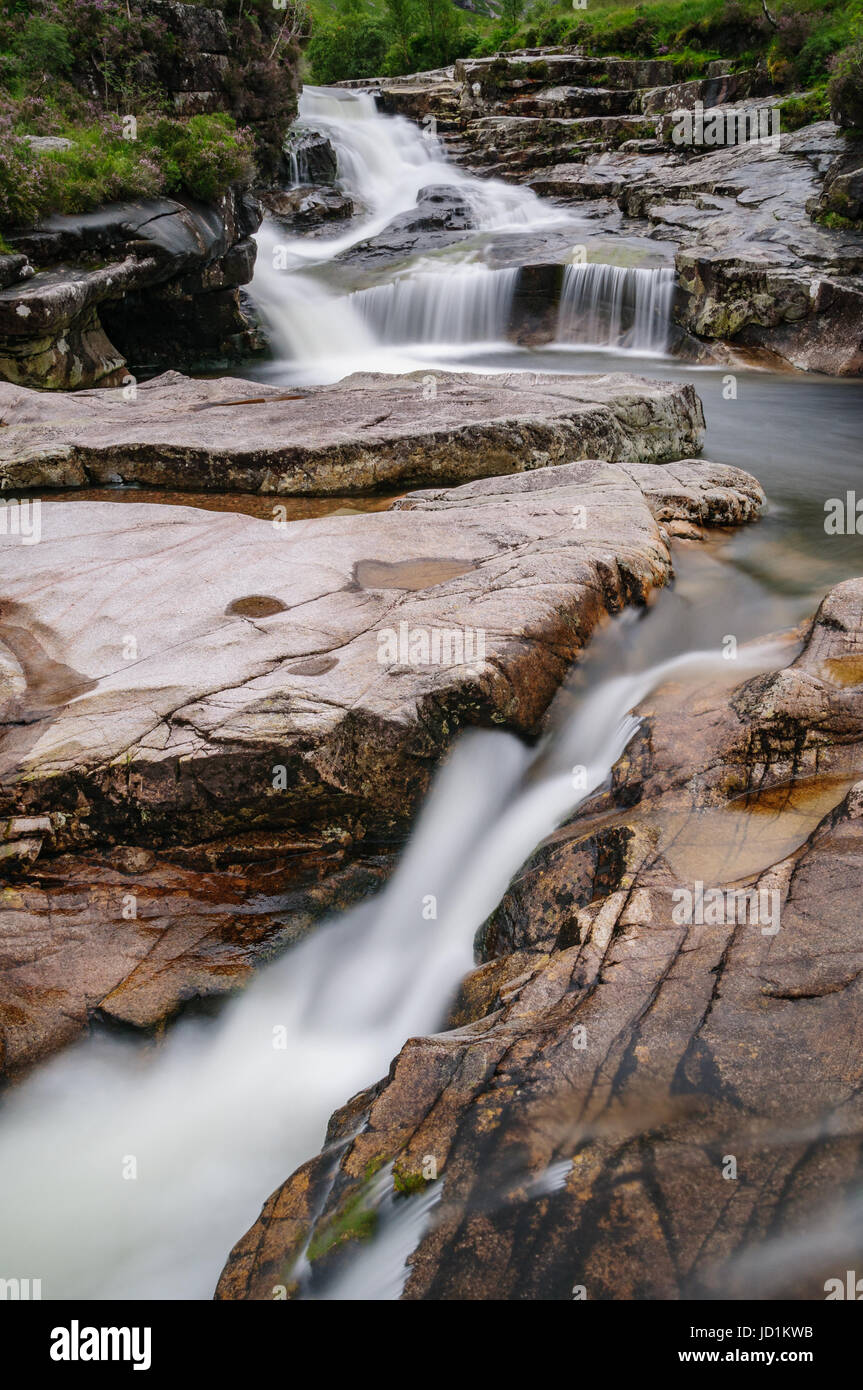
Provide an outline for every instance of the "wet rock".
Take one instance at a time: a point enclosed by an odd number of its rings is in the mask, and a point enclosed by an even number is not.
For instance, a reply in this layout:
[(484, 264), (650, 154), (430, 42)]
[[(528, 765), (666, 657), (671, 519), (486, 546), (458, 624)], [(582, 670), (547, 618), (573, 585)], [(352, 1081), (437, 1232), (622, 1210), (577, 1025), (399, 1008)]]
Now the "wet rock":
[(182, 490), (247, 491), (281, 494), (366, 493), (433, 482), (448, 483), (559, 464), (582, 456), (655, 463), (698, 451), (704, 431), (701, 407), (693, 387), (626, 376), (554, 377), (421, 373), (400, 377), (358, 375), (300, 396), (290, 390), (233, 379), (191, 380), (175, 372), (126, 390), (46, 395), (0, 382), (0, 480), (4, 489), (80, 486), (121, 481)]
[(338, 166), (336, 151), (328, 137), (305, 127), (298, 127), (289, 132), (284, 144), (280, 172), (283, 181), (288, 182), (297, 176), (301, 185), (332, 185), (337, 178)]
[(489, 724), (533, 732), (573, 657), (607, 613), (643, 599), (672, 572), (663, 532), (672, 524), (734, 524), (756, 517), (763, 499), (755, 480), (738, 471), (692, 460), (665, 466), (588, 462), (414, 495), (389, 512), (298, 522), (286, 529), (240, 515), (131, 503), (44, 503), (38, 546), (3, 540), (4, 586), (0, 612), (0, 903), (3, 912), (0, 1066), (15, 1072), (78, 1036), (94, 1019), (117, 1026), (153, 1030), (190, 1003), (236, 989), (255, 964), (300, 935), (322, 912), (340, 910), (382, 882), (435, 766), (462, 725)]
[(250, 236), (260, 223), (261, 210), (250, 198), (231, 192), (214, 207), (162, 199), (112, 205), (87, 214), (51, 217), (37, 228), (9, 237), (15, 251), (49, 268), (0, 290), (0, 378), (27, 386), (60, 390), (122, 382), (126, 363), (193, 365), (240, 356), (251, 328), (240, 307), (237, 287), (251, 279), (256, 248)]
[[(354, 1098), (330, 1123), (328, 1153), (308, 1163), (273, 1195), (228, 1260), (217, 1298), (272, 1298), (275, 1283), (291, 1286), (294, 1261), (312, 1231), (328, 1229), (364, 1190), (368, 1174), (391, 1166), (403, 1193), (425, 1189), (432, 1159), (443, 1194), (409, 1261), (406, 1299), (824, 1298), (825, 1282), (853, 1264), (861, 1085), (859, 1034), (863, 1009), (863, 948), (853, 904), (863, 887), (863, 581), (853, 580), (831, 592), (804, 638), (760, 676), (719, 681), (702, 672), (660, 689), (640, 709), (641, 728), (614, 771), (612, 786), (551, 837), (523, 867), (479, 938), (482, 965), (464, 984), (450, 1031), (407, 1041), (385, 1079)], [(305, 1279), (326, 1288), (326, 1258)]]
[(353, 200), (348, 196), (333, 189), (312, 189), (299, 187), (294, 189), (265, 192), (261, 194), (261, 202), (277, 219), (280, 223), (299, 231), (335, 220), (347, 219), (353, 216), (355, 210)]
[(22, 254), (0, 254), (0, 289), (4, 289), (17, 282), (30, 278), (35, 273), (26, 256)]
[[(3, 927), (0, 993), (0, 1077), (12, 1077), (76, 1040), (92, 1025), (156, 1034), (168, 1021), (191, 1006), (200, 1011), (245, 983), (256, 965), (301, 936), (324, 913), (341, 911), (382, 884), (391, 868), (391, 857), (383, 852), (350, 862), (337, 844), (273, 836), (222, 848), (223, 867), (208, 864), (209, 846), (177, 858), (124, 845), (106, 854), (46, 854), (39, 839), (15, 878), (0, 886)], [(0, 871), (8, 869), (0, 843)]]
[(388, 262), (395, 258), (438, 249), (461, 241), (465, 231), (473, 229), (476, 224), (475, 213), (461, 188), (436, 185), (419, 190), (415, 207), (399, 215), (378, 235), (356, 244), (337, 258), (339, 263), (351, 265), (369, 263), (382, 259)]

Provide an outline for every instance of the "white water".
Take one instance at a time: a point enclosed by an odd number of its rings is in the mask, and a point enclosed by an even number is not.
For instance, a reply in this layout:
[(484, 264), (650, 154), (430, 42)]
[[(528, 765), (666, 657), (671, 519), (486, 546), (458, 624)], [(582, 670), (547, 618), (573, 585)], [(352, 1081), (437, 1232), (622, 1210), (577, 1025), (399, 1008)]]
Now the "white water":
[(301, 123), (326, 135), (337, 152), (339, 183), (365, 213), (339, 236), (290, 236), (269, 221), (258, 235), (258, 257), (251, 292), (279, 357), (299, 367), (291, 373), (294, 380), (332, 381), (353, 370), (410, 371), (422, 365), (421, 359), (390, 350), (401, 345), (490, 343), (504, 339), (516, 271), (490, 269), (478, 261), (424, 261), (410, 268), (392, 282), (350, 296), (333, 294), (311, 269), (324, 266), (351, 247), (378, 234), (400, 214), (414, 208), (420, 189), (436, 186), (454, 187), (471, 208), (477, 230), (519, 230), (577, 224), (572, 217), (540, 199), (530, 189), (473, 177), (447, 162), (438, 138), (403, 118), (379, 115), (371, 94), (306, 86), (300, 100)]
[[(323, 926), (254, 979), (214, 1022), (181, 1022), (154, 1051), (102, 1036), (68, 1050), (7, 1096), (0, 1147), (0, 1243), (5, 1271), (42, 1279), (45, 1298), (190, 1298), (210, 1296), (230, 1247), (255, 1218), (270, 1190), (319, 1149), (330, 1112), (383, 1073), (407, 1037), (440, 1028), (456, 985), (472, 966), (474, 933), (499, 901), (513, 873), (543, 838), (604, 780), (638, 725), (628, 713), (660, 680), (727, 668), (714, 653), (697, 653), (598, 685), (572, 721), (534, 753), (503, 732), (472, 732), (461, 739), (438, 776), (393, 879), (378, 897)], [(396, 1288), (401, 1269), (379, 1268), (376, 1260), (404, 1259), (404, 1242), (394, 1237), (372, 1261), (375, 1287)], [(437, 898), (437, 919), (426, 921), (421, 907), (430, 894)], [(584, 790), (573, 791), (572, 765), (585, 767)], [(123, 1166), (133, 1156), (138, 1178), (124, 1181)], [(765, 664), (765, 652), (747, 653), (754, 668)], [(274, 1047), (275, 1029), (286, 1046)]]
[(644, 354), (665, 352), (667, 345), (675, 280), (674, 268), (628, 268), (596, 263), (568, 265), (565, 269), (557, 324), (557, 341), (568, 345), (621, 348)]
[(549, 227), (572, 221), (571, 217), (543, 201), (529, 189), (490, 179), (479, 179), (448, 163), (440, 142), (430, 130), (421, 129), (403, 117), (381, 116), (370, 93), (306, 86), (301, 95), (299, 105), (300, 124), (326, 135), (337, 153), (339, 184), (369, 216), (337, 238), (285, 237), (284, 242), (296, 264), (324, 262), (381, 231), (398, 215), (414, 208), (421, 188), (440, 186), (456, 187), (470, 206), (479, 230)]
[(427, 343), (467, 344), (500, 342), (505, 339), (518, 275), (517, 269), (491, 269), (479, 262), (453, 267), (442, 265), (416, 269), (406, 276), (352, 295), (351, 302), (362, 322), (381, 343), (421, 345)]

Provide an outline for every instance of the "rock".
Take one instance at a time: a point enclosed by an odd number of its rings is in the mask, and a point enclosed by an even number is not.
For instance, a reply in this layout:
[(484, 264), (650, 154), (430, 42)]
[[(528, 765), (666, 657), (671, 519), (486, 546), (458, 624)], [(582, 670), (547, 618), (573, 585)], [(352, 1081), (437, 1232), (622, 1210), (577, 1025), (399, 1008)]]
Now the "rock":
[(262, 204), (283, 224), (300, 230), (321, 225), (330, 221), (351, 218), (355, 210), (353, 200), (348, 196), (333, 189), (313, 189), (299, 187), (294, 189), (263, 192), (260, 196)]
[(280, 167), (281, 177), (286, 183), (296, 177), (300, 185), (332, 185), (336, 180), (338, 172), (338, 163), (335, 149), (327, 136), (305, 126), (299, 126), (289, 131), (283, 146), (283, 157)]
[(0, 254), (0, 289), (4, 289), (13, 284), (32, 277), (35, 271), (24, 254)]
[[(130, 1030), (157, 1030), (189, 1005), (199, 1008), (244, 985), (255, 965), (300, 937), (324, 913), (341, 911), (380, 886), (392, 866), (389, 854), (368, 852), (362, 860), (349, 861), (339, 844), (252, 836), (221, 850), (224, 868), (207, 863), (218, 851), (208, 846), (178, 857), (121, 846), (106, 853), (41, 855), (42, 840), (14, 880), (0, 887), (0, 908), (3, 918), (3, 975), (0, 984), (0, 1076), (11, 1078), (79, 1037), (92, 1024)], [(0, 872), (8, 868), (0, 843)]]
[[(585, 462), (414, 495), (389, 512), (297, 522), (282, 530), (242, 515), (131, 503), (43, 503), (39, 545), (3, 538), (4, 582), (0, 613), (0, 852), (4, 924), (0, 1062), (15, 1071), (76, 1037), (93, 1017), (127, 1027), (154, 1028), (188, 1002), (237, 988), (254, 964), (300, 934), (322, 912), (340, 909), (381, 882), (436, 765), (463, 724), (494, 724), (534, 732), (569, 663), (606, 613), (643, 599), (672, 572), (659, 523), (732, 525), (755, 517), (764, 498), (754, 479), (735, 469), (690, 460), (662, 467)], [(585, 527), (572, 524), (583, 507)]]
[(359, 374), (332, 386), (314, 388), (302, 397), (283, 389), (234, 379), (196, 380), (168, 373), (129, 390), (45, 395), (0, 382), (0, 489), (67, 487), (123, 482), (185, 490), (248, 491), (278, 494), (366, 493), (433, 482), (450, 483), (600, 456), (613, 460), (656, 462), (693, 454), (700, 447), (704, 427), (700, 402), (691, 386), (624, 376), (574, 377), (418, 373), (399, 378)]
[(415, 208), (396, 216), (379, 235), (355, 244), (336, 258), (340, 264), (371, 264), (380, 259), (390, 262), (395, 258), (437, 249), (464, 240), (464, 231), (473, 229), (476, 224), (475, 215), (461, 188), (454, 186), (436, 185), (418, 190)]
[(251, 200), (232, 191), (213, 207), (162, 199), (111, 205), (89, 214), (50, 217), (36, 229), (9, 237), (14, 249), (42, 264), (60, 263), (0, 290), (0, 377), (22, 385), (59, 390), (122, 382), (126, 360), (158, 366), (168, 362), (191, 366), (240, 354), (251, 327), (241, 311), (237, 287), (251, 279), (256, 247), (250, 236), (260, 223), (260, 208)]
[(841, 227), (853, 227), (858, 231), (863, 230), (863, 142), (858, 141), (850, 142), (851, 148), (836, 158), (828, 168), (820, 194), (812, 202), (809, 209), (817, 218)]
[[(0, 637), (6, 657), (24, 676), (7, 694), (0, 764), (0, 817), (52, 815), (54, 851), (111, 841), (159, 846), (253, 830), (342, 826), (349, 835), (401, 832), (436, 760), (460, 723), (501, 722), (525, 731), (534, 729), (562, 674), (602, 614), (643, 598), (670, 573), (670, 559), (652, 514), (730, 525), (756, 515), (762, 498), (757, 483), (737, 470), (692, 461), (665, 467), (582, 462), (410, 497), (392, 511), (277, 525), (245, 516), (129, 503), (42, 503), (39, 545), (6, 535)], [(463, 640), (427, 661), (385, 648), (401, 622), (411, 631), (463, 630)], [(572, 525), (573, 506), (587, 506), (585, 530)]]
[(40, 136), (27, 134), (22, 137), (29, 145), (33, 152), (39, 154), (58, 152), (72, 148), (74, 142), (68, 138), (56, 136)]
[[(352, 1099), (330, 1122), (327, 1150), (278, 1188), (228, 1260), (216, 1297), (271, 1300), (275, 1283), (303, 1292), (318, 1291), (358, 1253), (350, 1231), (336, 1248), (324, 1237), (365, 1192), (368, 1174), (391, 1166), (403, 1194), (424, 1188), (432, 1156), (443, 1193), (409, 1260), (407, 1299), (823, 1299), (826, 1278), (843, 1276), (856, 1248), (851, 1198), (857, 1184), (863, 1066), (858, 1045), (863, 1004), (863, 950), (853, 904), (863, 885), (863, 581), (854, 579), (831, 592), (790, 664), (723, 689), (706, 675), (659, 689), (641, 709), (642, 727), (615, 770), (612, 786), (545, 843), (522, 869), (480, 937), (481, 965), (463, 987), (449, 1031), (408, 1040), (384, 1079)], [(311, 1233), (324, 1253), (305, 1275), (293, 1271)], [(728, 888), (758, 891), (758, 914), (724, 895)], [(696, 909), (697, 882), (705, 885), (704, 911)]]

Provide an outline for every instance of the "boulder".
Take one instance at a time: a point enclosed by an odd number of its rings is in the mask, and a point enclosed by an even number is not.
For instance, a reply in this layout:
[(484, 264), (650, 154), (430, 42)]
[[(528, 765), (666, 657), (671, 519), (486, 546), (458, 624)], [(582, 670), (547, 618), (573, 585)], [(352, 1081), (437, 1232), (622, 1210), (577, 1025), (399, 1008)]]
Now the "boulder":
[(22, 280), (22, 266), (17, 264), (17, 278), (0, 291), (0, 377), (21, 385), (60, 390), (121, 383), (127, 361), (157, 367), (168, 362), (191, 366), (243, 355), (251, 329), (240, 307), (237, 288), (252, 278), (256, 245), (250, 237), (262, 220), (260, 207), (252, 200), (232, 191), (214, 207), (164, 198), (110, 205), (89, 214), (52, 216), (37, 228), (9, 237), (18, 262), (28, 257), (47, 268)]

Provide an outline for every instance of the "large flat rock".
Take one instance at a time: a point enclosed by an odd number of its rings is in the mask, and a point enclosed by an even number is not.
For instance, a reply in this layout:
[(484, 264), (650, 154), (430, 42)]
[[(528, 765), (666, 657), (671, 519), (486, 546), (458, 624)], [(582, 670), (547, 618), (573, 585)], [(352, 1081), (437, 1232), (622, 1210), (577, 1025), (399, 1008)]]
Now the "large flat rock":
[(356, 375), (336, 385), (313, 389), (298, 399), (288, 390), (235, 379), (196, 380), (171, 372), (139, 386), (132, 399), (123, 389), (47, 395), (0, 382), (0, 487), (4, 489), (64, 487), (123, 482), (187, 490), (251, 491), (276, 494), (365, 493), (398, 485), (447, 484), (529, 470), (582, 458), (652, 463), (690, 456), (700, 448), (705, 421), (693, 386), (622, 375), (559, 377), (517, 373), (488, 376), (429, 373), (404, 376)]
[[(466, 980), (449, 1031), (407, 1040), (385, 1079), (352, 1099), (329, 1123), (327, 1150), (286, 1181), (233, 1252), (219, 1286), (219, 1298), (272, 1298), (275, 1284), (305, 1296), (320, 1294), (359, 1252), (357, 1243), (374, 1223), (369, 1174), (393, 1172), (402, 1195), (425, 1189), (433, 1156), (443, 1192), (410, 1257), (405, 1297), (416, 1299), (644, 1299), (825, 1298), (826, 1281), (854, 1266), (862, 1081), (863, 953), (858, 907), (863, 877), (863, 580), (835, 588), (784, 666), (737, 683), (706, 674), (664, 686), (640, 708), (641, 730), (615, 768), (612, 789), (588, 804), (523, 865), (481, 936), (483, 965)], [(726, 891), (761, 894), (758, 913), (729, 906)], [(349, 1219), (369, 1204), (366, 1223)]]
[[(402, 821), (458, 722), (498, 722), (533, 730), (566, 667), (600, 619), (667, 581), (672, 562), (656, 518), (734, 523), (756, 515), (763, 495), (755, 480), (737, 470), (692, 460), (660, 468), (593, 462), (414, 495), (389, 512), (315, 519), (281, 526), (246, 516), (148, 504), (42, 503), (42, 541), (31, 546), (10, 535), (2, 538), (4, 585), (0, 614), (0, 651), (6, 667), (5, 731), (0, 752), (0, 815), (63, 813), (62, 844), (127, 834), (157, 842), (248, 827), (373, 814)], [(444, 652), (388, 655), (382, 643), (403, 624), (419, 631), (452, 630), (463, 637)], [(273, 790), (273, 764), (287, 765), (287, 786)]]
[(247, 516), (148, 504), (42, 503), (40, 544), (1, 539), (4, 584), (0, 608), (0, 842), (3, 980), (0, 996), (0, 1065), (16, 1070), (75, 1037), (94, 1016), (140, 1029), (156, 1026), (189, 1000), (234, 989), (256, 962), (294, 938), (321, 912), (341, 908), (380, 881), (439, 760), (463, 724), (498, 725), (533, 733), (572, 660), (605, 615), (642, 600), (672, 574), (668, 532), (742, 522), (757, 515), (764, 497), (754, 479), (736, 469), (690, 460), (658, 467), (589, 461), (414, 495), (389, 512), (315, 519), (281, 528)]

